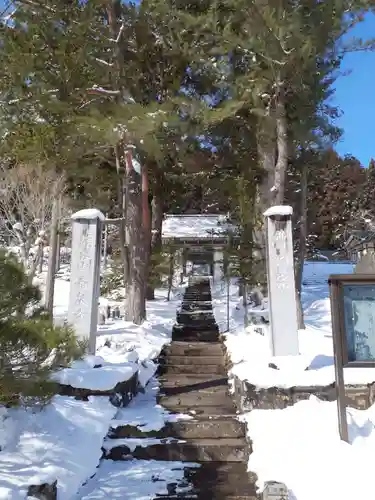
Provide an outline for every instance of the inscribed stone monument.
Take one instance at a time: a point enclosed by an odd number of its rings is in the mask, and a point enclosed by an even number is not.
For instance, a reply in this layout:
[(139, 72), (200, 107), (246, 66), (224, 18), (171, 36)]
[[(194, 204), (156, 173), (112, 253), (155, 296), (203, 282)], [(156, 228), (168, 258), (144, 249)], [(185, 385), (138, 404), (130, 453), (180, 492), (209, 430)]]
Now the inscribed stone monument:
[(224, 262), (223, 264), (224, 259), (224, 255), (223, 251), (219, 249), (215, 249), (214, 252), (214, 273), (213, 277), (215, 282), (218, 282), (222, 280), (224, 273)]
[(293, 246), (291, 225), (292, 207), (286, 206), (272, 206), (264, 214), (267, 224), (267, 265), (270, 325), (271, 329), (271, 347), (273, 356), (299, 355), (298, 341), (298, 332), (294, 270)]
[(95, 354), (98, 317), (98, 306), (100, 290), (101, 235), (104, 216), (99, 210), (94, 209), (80, 210), (72, 216), (72, 247), (70, 292), (68, 314), (68, 322), (74, 329), (79, 338), (87, 341), (89, 354)]
[(355, 274), (374, 274), (375, 276), (375, 255), (373, 251), (369, 251), (360, 257), (360, 258), (358, 262), (355, 267), (355, 271), (354, 269)]

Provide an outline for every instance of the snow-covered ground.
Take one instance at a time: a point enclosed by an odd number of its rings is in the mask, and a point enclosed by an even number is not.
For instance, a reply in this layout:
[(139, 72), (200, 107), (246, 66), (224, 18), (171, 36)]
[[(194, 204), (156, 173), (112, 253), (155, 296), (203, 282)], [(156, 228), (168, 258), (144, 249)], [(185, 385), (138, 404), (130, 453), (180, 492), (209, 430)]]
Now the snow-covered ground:
[[(124, 420), (125, 410), (117, 410), (105, 396), (90, 397), (88, 401), (79, 401), (70, 397), (56, 396), (46, 408), (40, 410), (6, 409), (0, 407), (0, 500), (24, 500), (29, 485), (58, 482), (58, 500), (72, 500), (83, 483), (95, 473), (102, 453), (102, 445), (110, 427)], [(145, 386), (154, 375), (157, 365), (154, 361), (158, 356), (162, 347), (170, 341), (172, 328), (180, 301), (178, 290), (170, 302), (166, 301), (166, 291), (156, 290), (156, 300), (147, 303), (147, 321), (140, 326), (121, 320), (111, 320), (98, 328), (97, 345), (97, 354), (76, 362), (69, 368), (57, 373), (55, 378), (62, 383), (78, 388), (106, 391), (114, 388), (118, 382), (126, 381), (137, 371), (141, 385)], [(54, 317), (60, 322), (66, 317), (69, 295), (69, 274), (63, 272), (61, 278), (57, 279), (55, 288)], [(140, 465), (129, 463), (122, 474), (127, 485), (130, 476), (141, 478)], [(161, 468), (161, 464), (153, 463), (143, 469), (144, 477), (154, 477)], [(178, 478), (178, 472), (163, 471), (163, 479)], [(151, 401), (145, 418), (153, 419), (151, 409), (157, 404)], [(118, 481), (119, 466), (113, 468), (111, 480)], [(119, 303), (101, 298), (101, 305), (115, 305)], [(160, 483), (153, 487), (155, 494), (164, 491)], [(96, 487), (105, 489), (98, 475)], [(160, 410), (154, 408), (161, 422), (163, 416)], [(120, 498), (150, 498), (140, 495)], [(99, 498), (116, 498), (113, 493)], [(128, 418), (135, 418), (130, 408)], [(145, 485), (142, 492), (149, 491)], [(87, 498), (95, 498), (88, 494)]]
[[(156, 300), (147, 304), (148, 321), (141, 326), (114, 319), (98, 328), (97, 355), (75, 363), (57, 375), (59, 380), (75, 387), (106, 390), (138, 371), (143, 386), (150, 380), (144, 393), (138, 395), (127, 408), (115, 409), (104, 396), (90, 397), (88, 402), (58, 395), (44, 410), (0, 409), (0, 500), (24, 500), (28, 485), (58, 480), (58, 500), (147, 500), (166, 493), (167, 483), (175, 483), (177, 492), (187, 491), (183, 476), (183, 464), (136, 460), (123, 462), (103, 461), (97, 470), (103, 447), (109, 449), (112, 443), (106, 437), (109, 430), (124, 425), (136, 426), (143, 431), (158, 430), (169, 420), (190, 417), (172, 415), (156, 403), (157, 383), (153, 377), (156, 367), (153, 361), (158, 355), (162, 346), (169, 341), (172, 327), (180, 300), (178, 295), (170, 302), (165, 301), (165, 292), (159, 291)], [(375, 406), (364, 412), (348, 408), (350, 444), (341, 441), (338, 432), (336, 403), (324, 402), (312, 397), (284, 410), (255, 410), (244, 415), (253, 447), (248, 468), (258, 474), (258, 484), (261, 489), (266, 481), (278, 481), (287, 483), (291, 500), (351, 500), (371, 497), (372, 485), (371, 467), (375, 449)], [(305, 265), (303, 299), (307, 329), (299, 333), (301, 355), (295, 358), (271, 358), (266, 336), (253, 327), (243, 329), (243, 312), (236, 285), (232, 282), (229, 289), (229, 331), (226, 335), (226, 345), (234, 363), (232, 371), (240, 378), (260, 387), (307, 385), (325, 385), (334, 382), (331, 323), (327, 279), (330, 273), (349, 273), (353, 269), (346, 264), (315, 263)], [(213, 307), (221, 332), (227, 331), (227, 284), (213, 283)], [(54, 315), (60, 322), (66, 315), (69, 292), (68, 276), (62, 276), (56, 283)], [(375, 380), (375, 370), (349, 370), (345, 371), (346, 383), (367, 383)], [(137, 440), (124, 439), (124, 443), (131, 448), (139, 444)], [(269, 363), (277, 364), (279, 370), (269, 368)], [(104, 307), (108, 302), (101, 298), (101, 303)]]
[(69, 397), (56, 396), (46, 408), (40, 411), (14, 409), (8, 410), (0, 427), (0, 496), (1, 500), (25, 500), (28, 486), (34, 484), (53, 483), (57, 478), (59, 500), (70, 500), (84, 481), (94, 473), (100, 459), (102, 442), (116, 413), (116, 409), (110, 402), (108, 397), (90, 397), (88, 401), (79, 401)]
[[(243, 417), (253, 444), (253, 451), (249, 460), (249, 469), (258, 475), (258, 486), (262, 490), (266, 481), (277, 481), (285, 483), (289, 490), (289, 500), (346, 500), (371, 498), (373, 489), (371, 468), (375, 450), (375, 405), (365, 411), (347, 408), (350, 444), (340, 441), (336, 402), (324, 402), (311, 395), (309, 399), (282, 410), (256, 410), (246, 413)], [(304, 271), (303, 306), (305, 314), (306, 330), (299, 332), (300, 353), (299, 357), (273, 358), (270, 354), (267, 338), (256, 332), (255, 327), (243, 328), (243, 314), (236, 287), (232, 285), (230, 296), (230, 331), (227, 335), (226, 344), (234, 364), (232, 372), (242, 380), (246, 380), (260, 388), (327, 385), (334, 381), (333, 352), (329, 295), (327, 279), (330, 274), (352, 273), (352, 265), (319, 262), (306, 264)], [(345, 384), (371, 383), (375, 381), (375, 369), (353, 369), (345, 369)], [(223, 296), (215, 301), (215, 312), (220, 322), (225, 322), (226, 312), (226, 302)], [(269, 362), (278, 365), (279, 371), (269, 367)]]
[[(299, 340), (300, 356), (294, 357), (290, 356), (278, 357), (271, 356), (268, 336), (260, 334), (258, 329), (251, 326), (245, 330), (243, 326), (243, 310), (236, 286), (232, 285), (230, 292), (230, 331), (226, 337), (226, 344), (234, 366), (232, 371), (239, 379), (248, 381), (259, 388), (266, 388), (273, 387), (288, 388), (296, 386), (327, 386), (335, 381), (329, 293), (327, 279), (330, 274), (344, 274), (352, 273), (353, 265), (344, 263), (312, 262), (306, 265), (304, 271), (302, 299), (305, 317), (306, 329), (299, 332)], [(375, 368), (345, 368), (345, 383), (350, 385), (367, 384), (375, 381)], [(221, 325), (225, 324), (226, 312), (226, 300), (222, 294), (219, 300), (214, 300), (215, 313)], [(270, 364), (276, 365), (279, 369), (270, 368)]]
[[(119, 462), (105, 459), (101, 464), (96, 475), (81, 488), (75, 498), (82, 500), (148, 500), (167, 493), (167, 485), (175, 484), (175, 494), (186, 492), (188, 487), (184, 477), (183, 468), (188, 465), (192, 467), (198, 465), (172, 461), (167, 463), (153, 460), (131, 460)], [(115, 431), (118, 426), (132, 426), (143, 432), (158, 431), (164, 427), (167, 422), (191, 419), (190, 415), (172, 414), (158, 404), (156, 399), (159, 389), (158, 381), (153, 377), (146, 388), (145, 392), (137, 396), (127, 407), (119, 409), (115, 417), (110, 423), (111, 431)], [(140, 438), (106, 439), (103, 444), (103, 449), (108, 450), (113, 446), (124, 445), (133, 450), (138, 446), (151, 445), (167, 441), (151, 437), (149, 438)]]

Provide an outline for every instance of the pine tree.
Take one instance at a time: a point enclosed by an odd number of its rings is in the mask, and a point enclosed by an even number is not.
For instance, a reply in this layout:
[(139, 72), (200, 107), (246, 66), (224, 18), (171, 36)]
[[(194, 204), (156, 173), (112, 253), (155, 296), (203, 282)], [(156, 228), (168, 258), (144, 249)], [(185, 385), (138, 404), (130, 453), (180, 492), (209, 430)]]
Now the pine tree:
[(41, 296), (40, 291), (35, 287), (31, 285), (22, 267), (15, 258), (2, 252), (0, 256), (0, 403), (6, 404), (33, 403), (43, 401), (56, 391), (56, 387), (49, 377), (53, 372), (68, 365), (71, 361), (82, 354), (84, 345), (80, 346), (72, 331), (68, 328), (54, 326), (39, 307)]

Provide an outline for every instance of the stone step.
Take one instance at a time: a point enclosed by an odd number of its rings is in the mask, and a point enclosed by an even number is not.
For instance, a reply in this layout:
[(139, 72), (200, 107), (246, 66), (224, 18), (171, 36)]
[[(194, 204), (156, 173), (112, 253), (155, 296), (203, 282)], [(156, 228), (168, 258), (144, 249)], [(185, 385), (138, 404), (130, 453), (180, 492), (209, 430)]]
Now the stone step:
[(229, 390), (229, 386), (225, 383), (219, 382), (208, 384), (204, 384), (192, 386), (165, 386), (161, 387), (158, 397), (160, 398), (169, 397), (175, 396), (180, 397), (187, 395), (193, 396), (197, 398), (202, 397), (210, 397), (208, 396), (216, 397), (220, 396), (224, 399), (229, 398), (232, 400)]
[(172, 329), (172, 337), (174, 334), (177, 338), (179, 336), (182, 338), (191, 337), (193, 340), (195, 336), (197, 340), (204, 337), (207, 337), (207, 342), (219, 342), (219, 333), (218, 328), (213, 328), (215, 329), (210, 328), (198, 329), (188, 327), (190, 326), (179, 325), (175, 324)]
[(216, 394), (221, 393), (223, 397), (229, 396), (229, 391), (228, 382), (226, 378), (211, 379), (210, 381), (203, 381), (199, 383), (193, 383), (182, 385), (175, 380), (171, 380), (165, 379), (165, 383), (160, 388), (159, 395), (170, 395), (168, 396), (176, 395), (196, 393), (203, 394)]
[(202, 332), (189, 333), (185, 332), (177, 331), (173, 329), (172, 332), (172, 341), (189, 342), (211, 342), (215, 343), (219, 342), (220, 337), (218, 332)]
[(212, 406), (216, 407), (223, 404), (230, 408), (230, 404), (235, 405), (228, 392), (208, 392), (192, 391), (190, 392), (170, 395), (158, 396), (158, 403), (166, 408), (182, 406), (196, 407), (203, 406), (207, 407)]
[(203, 321), (207, 320), (210, 321), (215, 320), (215, 318), (213, 312), (203, 311), (192, 311), (188, 312), (184, 311), (186, 312), (178, 312), (176, 313), (176, 317), (178, 322), (195, 321)]
[(187, 391), (191, 389), (195, 389), (207, 387), (215, 387), (221, 385), (228, 386), (228, 380), (227, 376), (219, 376), (216, 374), (199, 374), (201, 375), (193, 374), (182, 375), (170, 374), (166, 374), (159, 377), (160, 386), (162, 391), (166, 388), (175, 388)]
[(201, 463), (199, 467), (192, 467), (186, 466), (184, 473), (185, 477), (197, 485), (207, 482), (208, 483), (223, 483), (227, 482), (228, 478), (239, 480), (246, 478), (247, 481), (251, 482), (255, 482), (257, 478), (256, 474), (247, 471), (247, 462), (239, 463), (211, 462)]
[(218, 325), (215, 323), (211, 325), (206, 323), (202, 324), (188, 323), (190, 324), (175, 324), (174, 327), (175, 331), (179, 330), (182, 332), (193, 332), (191, 333), (200, 332), (206, 332), (208, 331), (218, 333), (219, 329)]
[(169, 355), (182, 356), (220, 356), (224, 354), (224, 345), (220, 342), (184, 342), (174, 341), (163, 349), (163, 354)]
[(201, 301), (199, 302), (192, 303), (188, 302), (183, 302), (181, 307), (181, 311), (186, 312), (203, 312), (212, 311), (212, 302), (210, 301)]
[(185, 292), (185, 293), (183, 297), (184, 301), (186, 299), (200, 300), (203, 298), (211, 297), (211, 292), (208, 290), (193, 290)]
[(197, 407), (178, 405), (177, 406), (169, 405), (164, 408), (168, 409), (172, 413), (183, 414), (192, 416), (192, 417), (201, 419), (206, 418), (212, 418), (222, 416), (229, 417), (238, 415), (236, 409), (231, 402), (229, 405), (223, 404), (219, 406), (201, 406)]
[(190, 327), (195, 330), (208, 330), (206, 329), (214, 330), (218, 328), (218, 326), (215, 319), (214, 318), (210, 320), (204, 319), (202, 320), (198, 318), (199, 319), (193, 319), (186, 317), (182, 318), (177, 318), (177, 320), (176, 327), (177, 325), (182, 328), (186, 328)]
[[(227, 478), (220, 481), (214, 481), (210, 482), (202, 477), (201, 482), (196, 482), (193, 487), (192, 493), (200, 495), (200, 498), (213, 499), (217, 500), (220, 499), (227, 500), (227, 498), (256, 498), (257, 490), (254, 482), (250, 482), (245, 472), (243, 476), (237, 475), (234, 476), (228, 475)], [(202, 496), (206, 493), (206, 497)]]
[(210, 298), (205, 298), (186, 300), (185, 298), (182, 302), (182, 307), (185, 311), (188, 308), (194, 311), (197, 310), (205, 310), (209, 305), (211, 310), (212, 310), (212, 302)]
[(175, 354), (167, 356), (163, 361), (169, 365), (190, 365), (194, 367), (198, 365), (212, 365), (225, 366), (225, 359), (223, 354), (217, 356), (213, 355), (207, 356), (192, 356), (174, 355)]
[(246, 441), (240, 438), (231, 438), (227, 439), (201, 439), (185, 441), (163, 442), (148, 445), (140, 443), (133, 446), (130, 440), (107, 440), (104, 444), (105, 453), (103, 458), (114, 460), (126, 460), (131, 456), (136, 459), (147, 460), (175, 461), (190, 462), (242, 462), (248, 460), (248, 453)]
[(240, 422), (233, 416), (229, 418), (221, 417), (213, 419), (205, 419), (183, 420), (167, 423), (163, 429), (156, 431), (142, 432), (142, 428), (139, 428), (128, 425), (111, 428), (108, 435), (111, 439), (130, 438), (143, 438), (152, 437), (161, 439), (170, 437), (184, 439), (188, 440), (193, 439), (209, 439), (232, 438), (245, 438), (245, 428), (244, 424)]
[(232, 418), (204, 419), (181, 421), (168, 424), (167, 429), (170, 433), (169, 435), (184, 439), (209, 439), (232, 438), (245, 438), (246, 432), (245, 425), (234, 417)]
[(208, 374), (227, 375), (226, 367), (222, 363), (221, 365), (217, 364), (202, 364), (198, 365), (186, 364), (181, 364), (177, 365), (170, 361), (170, 356), (166, 361), (166, 362), (159, 366), (159, 373), (164, 374), (203, 374)]

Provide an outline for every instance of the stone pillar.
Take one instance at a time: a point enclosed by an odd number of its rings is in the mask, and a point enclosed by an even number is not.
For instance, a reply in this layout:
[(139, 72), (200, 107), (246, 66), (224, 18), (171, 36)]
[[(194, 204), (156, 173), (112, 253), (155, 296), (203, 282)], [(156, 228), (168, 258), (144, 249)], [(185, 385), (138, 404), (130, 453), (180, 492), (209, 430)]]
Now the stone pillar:
[(186, 277), (187, 273), (187, 251), (184, 247), (183, 252), (183, 276)]
[(224, 254), (222, 250), (220, 249), (215, 249), (214, 252), (214, 271), (213, 276), (214, 282), (217, 282), (223, 279), (224, 273)]
[(181, 284), (181, 278), (183, 271), (183, 250), (181, 249), (177, 249), (175, 250), (174, 259), (173, 282), (175, 286), (177, 286)]
[(362, 254), (359, 258), (356, 264), (354, 271), (355, 274), (375, 274), (375, 254), (373, 250), (364, 250)]
[(78, 337), (87, 341), (89, 354), (95, 354), (98, 316), (98, 306), (100, 291), (100, 269), (101, 247), (102, 225), (105, 219), (104, 215), (97, 209), (87, 209), (75, 213), (72, 217), (72, 243), (70, 292), (68, 314), (68, 322), (74, 329)]
[(296, 297), (294, 270), (293, 243), (292, 236), (291, 218), (293, 211), (292, 207), (286, 206), (275, 206), (269, 208), (264, 214), (267, 225), (267, 265), (269, 312), (271, 331), (271, 344), (272, 354), (276, 356), (299, 355)]

